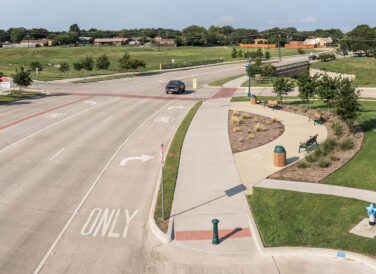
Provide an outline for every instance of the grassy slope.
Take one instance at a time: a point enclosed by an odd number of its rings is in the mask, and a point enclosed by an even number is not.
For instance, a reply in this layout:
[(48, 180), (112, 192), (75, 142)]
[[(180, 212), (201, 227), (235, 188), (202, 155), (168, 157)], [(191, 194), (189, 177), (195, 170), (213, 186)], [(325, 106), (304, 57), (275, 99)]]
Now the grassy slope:
[(335, 72), (349, 74), (355, 74), (357, 77), (357, 85), (367, 87), (371, 86), (376, 87), (376, 77), (375, 79), (376, 71), (376, 58), (368, 57), (353, 57), (351, 58), (344, 58), (329, 62), (318, 62), (312, 64), (312, 68), (324, 69)]
[(310, 194), (278, 190), (261, 189), (256, 188), (253, 195), (248, 197), (249, 202), (257, 223), (263, 242), (267, 247), (278, 246), (304, 246), (326, 248), (333, 248), (363, 253), (369, 255), (376, 256), (376, 239), (371, 239), (365, 238), (351, 234), (347, 232), (360, 222), (366, 215), (365, 207), (369, 205), (365, 202), (349, 199), (330, 196)]
[(229, 77), (222, 79), (217, 80), (212, 82), (212, 83), (209, 84), (209, 86), (222, 86), (226, 83), (241, 77), (245, 75), (243, 74), (239, 75)]
[[(266, 78), (262, 80), (258, 80), (252, 79), (251, 82), (251, 88), (254, 87), (273, 87), (273, 80), (277, 77), (269, 77), (271, 78)], [(292, 78), (286, 77), (284, 78), (286, 78), (292, 82), (294, 86), (297, 86), (297, 80)], [(240, 86), (243, 87), (248, 87), (248, 81), (246, 81)]]
[(164, 174), (164, 198), (165, 220), (161, 219), (162, 208), (161, 189), (160, 189), (154, 217), (158, 226), (165, 232), (167, 231), (168, 220), (171, 213), (172, 205), (178, 172), (180, 162), (181, 150), (184, 142), (185, 136), (192, 121), (197, 111), (201, 107), (202, 101), (196, 104), (189, 112), (184, 119), (178, 129), (174, 137), (168, 152), (166, 159), (165, 165), (163, 170)]
[[(130, 53), (132, 57), (145, 60), (147, 66), (145, 70), (159, 69), (159, 63), (169, 63), (174, 58), (176, 62), (195, 61), (210, 59), (222, 58), (226, 61), (230, 61), (235, 60), (230, 57), (232, 47), (225, 48), (221, 47), (212, 48), (206, 47), (193, 47), (161, 48), (160, 52), (157, 48), (136, 48), (114, 47), (86, 47), (68, 48), (54, 47), (52, 48), (15, 49), (0, 49), (0, 70), (7, 75), (14, 73), (15, 68), (22, 65), (28, 67), (31, 61), (40, 61), (44, 66), (44, 70), (39, 77), (40, 80), (50, 80), (63, 78), (63, 74), (53, 67), (47, 64), (57, 64), (64, 61), (71, 64), (71, 71), (65, 76), (68, 78), (84, 76), (83, 72), (77, 72), (73, 70), (72, 64), (83, 58), (88, 54), (95, 58), (103, 54), (109, 55), (113, 70), (118, 70), (118, 59), (126, 50)], [(282, 54), (285, 56), (297, 54), (297, 50), (291, 49), (282, 49)], [(95, 70), (87, 75), (94, 75), (103, 74), (103, 72)], [(270, 49), (272, 56), (277, 56), (279, 52), (275, 49)], [(110, 71), (105, 73), (113, 73), (118, 71)], [(247, 49), (243, 51), (252, 51)], [(239, 61), (244, 58), (238, 58)]]

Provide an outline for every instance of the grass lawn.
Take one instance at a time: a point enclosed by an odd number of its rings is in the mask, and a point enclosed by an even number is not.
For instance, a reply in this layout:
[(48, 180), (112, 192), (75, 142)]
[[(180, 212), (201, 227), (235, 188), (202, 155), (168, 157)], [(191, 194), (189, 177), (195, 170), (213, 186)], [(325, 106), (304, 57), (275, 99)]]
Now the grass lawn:
[(356, 75), (356, 84), (361, 87), (376, 87), (376, 58), (370, 57), (352, 57), (348, 58), (344, 58), (328, 62), (318, 62), (311, 64), (312, 68), (322, 69), (326, 69), (329, 71), (348, 74), (352, 74)]
[(338, 185), (351, 187), (372, 190), (376, 191), (376, 101), (361, 101), (362, 111), (358, 120), (362, 125), (365, 132), (365, 140), (361, 151), (345, 166), (325, 179), (322, 183), (329, 184)]
[(242, 75), (238, 75), (229, 77), (222, 79), (217, 80), (213, 82), (209, 83), (209, 86), (222, 86), (226, 83), (236, 79), (244, 76), (244, 74), (240, 74)]
[(367, 217), (365, 207), (370, 205), (366, 202), (350, 199), (331, 196), (311, 194), (279, 190), (265, 189), (255, 188), (253, 195), (248, 197), (249, 203), (257, 224), (263, 242), (266, 247), (293, 246), (328, 248), (357, 252), (372, 256), (376, 256), (376, 239), (364, 238), (347, 232), (363, 219)]
[[(231, 102), (248, 102), (250, 99), (246, 96), (235, 96), (237, 97), (232, 97)], [(257, 96), (257, 100), (259, 101), (274, 100), (276, 99), (276, 96)], [(296, 96), (284, 96), (284, 100), (299, 100), (300, 103), (300, 98)]]
[[(278, 77), (264, 77), (260, 79), (252, 79), (251, 82), (251, 88), (254, 87), (273, 87), (273, 80)], [(293, 86), (297, 86), (297, 80), (292, 78), (287, 78), (289, 81), (293, 83)], [(249, 84), (247, 79), (241, 86), (242, 87), (248, 87)]]
[(184, 119), (178, 129), (174, 137), (166, 157), (165, 165), (163, 169), (164, 175), (164, 208), (165, 220), (162, 220), (162, 208), (161, 189), (160, 189), (157, 203), (154, 216), (156, 223), (162, 231), (167, 232), (168, 226), (168, 220), (170, 217), (172, 205), (178, 172), (180, 161), (181, 151), (185, 137), (187, 131), (196, 113), (200, 107), (203, 101), (197, 103), (189, 112)]
[(25, 99), (28, 99), (37, 97), (41, 96), (45, 96), (44, 94), (35, 92), (23, 92), (23, 93), (19, 95), (15, 92), (10, 93), (12, 94), (6, 95), (0, 95), (0, 105), (9, 103)]
[[(111, 70), (106, 72), (95, 70), (85, 76), (93, 75), (108, 74), (119, 72), (118, 59), (127, 50), (132, 57), (144, 60), (147, 64), (145, 70), (152, 70), (159, 69), (159, 63), (170, 63), (173, 58), (177, 62), (200, 61), (205, 60), (222, 58), (226, 61), (241, 60), (246, 60), (243, 58), (231, 59), (231, 53), (232, 47), (191, 47), (161, 48), (160, 52), (157, 48), (139, 48), (117, 47), (95, 47), (88, 46), (72, 48), (52, 47), (24, 49), (0, 49), (0, 71), (5, 73), (7, 76), (11, 76), (14, 72), (16, 68), (20, 66), (29, 67), (30, 62), (35, 61), (39, 61), (45, 68), (38, 77), (39, 80), (48, 80), (61, 79), (65, 76), (52, 65), (64, 62), (70, 63), (71, 69), (66, 75), (67, 78), (80, 77), (84, 76), (84, 72), (77, 72), (73, 70), (72, 64), (78, 61), (88, 55), (92, 56), (94, 59), (105, 53), (110, 59), (111, 63)], [(297, 55), (297, 49), (282, 49), (282, 56)], [(278, 55), (278, 49), (270, 49), (272, 57)], [(252, 51), (256, 49), (243, 49), (243, 51)]]

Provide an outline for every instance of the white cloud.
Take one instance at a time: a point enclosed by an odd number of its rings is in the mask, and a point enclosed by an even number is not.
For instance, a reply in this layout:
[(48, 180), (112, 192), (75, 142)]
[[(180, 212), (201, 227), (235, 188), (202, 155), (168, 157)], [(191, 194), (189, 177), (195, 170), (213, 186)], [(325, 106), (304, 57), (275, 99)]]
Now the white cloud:
[(302, 21), (300, 22), (312, 24), (313, 23), (317, 23), (318, 21), (315, 17), (311, 16), (308, 16), (306, 17), (300, 20)]
[(232, 16), (224, 16), (220, 18), (220, 20), (222, 23), (229, 24), (234, 22), (237, 20)]

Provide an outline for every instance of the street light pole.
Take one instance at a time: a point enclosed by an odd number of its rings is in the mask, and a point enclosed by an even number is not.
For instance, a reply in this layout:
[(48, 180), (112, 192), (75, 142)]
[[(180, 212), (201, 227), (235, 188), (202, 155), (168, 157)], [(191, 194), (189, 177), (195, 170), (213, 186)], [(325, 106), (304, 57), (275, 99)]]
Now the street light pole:
[(248, 84), (248, 98), (252, 97), (251, 96), (251, 70), (250, 72), (251, 68), (251, 58), (249, 58), (249, 63), (247, 67), (247, 73), (249, 78), (248, 81), (249, 79)]
[(280, 40), (281, 36), (279, 33), (278, 38), (279, 36), (278, 41), (279, 55), (279, 59), (281, 62), (281, 53)]

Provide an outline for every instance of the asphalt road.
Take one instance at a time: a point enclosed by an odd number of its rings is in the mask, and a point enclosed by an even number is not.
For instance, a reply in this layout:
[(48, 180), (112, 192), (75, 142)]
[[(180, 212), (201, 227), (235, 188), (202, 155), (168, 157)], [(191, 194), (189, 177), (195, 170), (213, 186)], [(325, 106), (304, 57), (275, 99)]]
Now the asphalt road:
[[(241, 63), (154, 75), (87, 84), (55, 83), (38, 84), (52, 95), (47, 97), (0, 106), (0, 273), (145, 273), (149, 269), (166, 269), (157, 262), (175, 259), (167, 253), (152, 252), (159, 243), (148, 230), (148, 217), (160, 167), (159, 148), (161, 143), (167, 145), (184, 116), (199, 98), (212, 98), (220, 90), (206, 86), (210, 81), (244, 73)], [(180, 95), (165, 95), (163, 87), (169, 79), (183, 79), (190, 91), (193, 77), (198, 79), (199, 90)], [(178, 260), (184, 260), (186, 250)], [(188, 256), (195, 258), (193, 250)], [(188, 262), (187, 269), (192, 269)], [(204, 265), (202, 269), (209, 269)]]

